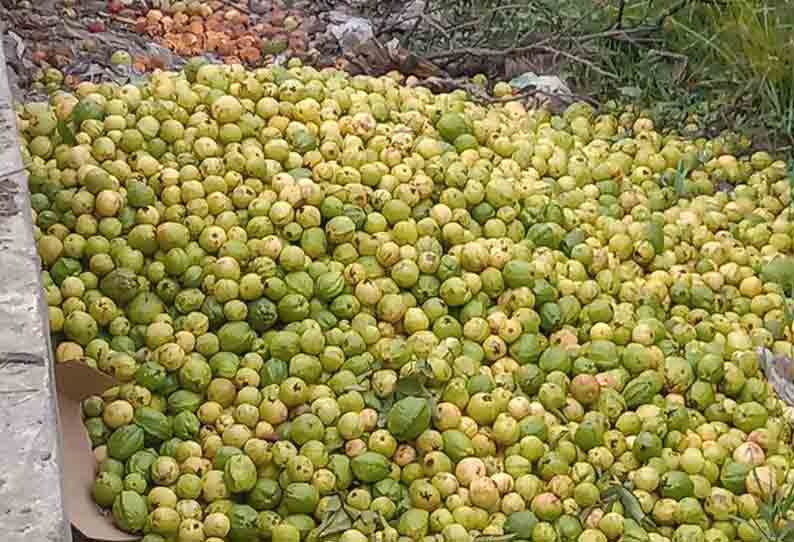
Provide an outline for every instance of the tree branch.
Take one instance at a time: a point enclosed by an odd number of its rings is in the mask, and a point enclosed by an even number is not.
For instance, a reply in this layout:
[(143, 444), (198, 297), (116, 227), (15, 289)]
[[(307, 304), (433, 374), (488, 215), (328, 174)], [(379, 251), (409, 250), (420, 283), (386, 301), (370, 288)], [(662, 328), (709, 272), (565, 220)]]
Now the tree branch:
[(619, 0), (619, 7), (616, 21), (614, 26), (617, 30), (622, 28), (623, 19), (625, 8), (625, 0)]

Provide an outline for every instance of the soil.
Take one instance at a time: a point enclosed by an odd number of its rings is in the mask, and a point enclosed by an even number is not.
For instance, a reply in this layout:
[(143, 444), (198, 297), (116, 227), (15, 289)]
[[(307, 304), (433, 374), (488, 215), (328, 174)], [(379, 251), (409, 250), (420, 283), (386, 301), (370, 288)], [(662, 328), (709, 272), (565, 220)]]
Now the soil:
[[(212, 0), (186, 3), (167, 0), (32, 0), (0, 0), (0, 30), (9, 69), (9, 80), (14, 98), (22, 102), (43, 100), (57, 87), (71, 88), (81, 81), (112, 81), (122, 84), (139, 79), (155, 69), (178, 69), (191, 57), (202, 56), (214, 61), (244, 64), (251, 67), (279, 61), (289, 56), (305, 57), (313, 64), (333, 64), (341, 50), (333, 35), (325, 31), (328, 13), (338, 6), (308, 0), (285, 3), (271, 0)], [(125, 63), (111, 57), (119, 51), (129, 54)]]

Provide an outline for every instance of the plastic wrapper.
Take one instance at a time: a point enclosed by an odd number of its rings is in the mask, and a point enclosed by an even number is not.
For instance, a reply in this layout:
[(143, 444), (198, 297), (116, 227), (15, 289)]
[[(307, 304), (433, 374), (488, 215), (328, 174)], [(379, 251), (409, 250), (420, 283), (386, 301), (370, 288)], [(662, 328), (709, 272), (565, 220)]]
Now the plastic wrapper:
[(757, 351), (760, 363), (765, 373), (767, 380), (771, 383), (779, 397), (789, 406), (794, 406), (794, 359), (786, 356), (776, 356), (769, 350), (763, 347), (759, 347)]

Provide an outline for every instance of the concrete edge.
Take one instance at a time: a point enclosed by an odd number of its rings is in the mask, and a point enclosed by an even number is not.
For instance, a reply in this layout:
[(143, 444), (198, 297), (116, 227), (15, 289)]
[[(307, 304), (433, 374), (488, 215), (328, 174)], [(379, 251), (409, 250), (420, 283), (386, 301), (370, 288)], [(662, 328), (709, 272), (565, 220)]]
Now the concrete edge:
[[(6, 542), (72, 542), (71, 530), (64, 506), (62, 447), (58, 418), (52, 350), (49, 331), (48, 312), (41, 281), (41, 268), (34, 239), (27, 178), (20, 153), (13, 99), (10, 92), (5, 54), (0, 45), (0, 529)], [(0, 38), (5, 30), (0, 24)]]

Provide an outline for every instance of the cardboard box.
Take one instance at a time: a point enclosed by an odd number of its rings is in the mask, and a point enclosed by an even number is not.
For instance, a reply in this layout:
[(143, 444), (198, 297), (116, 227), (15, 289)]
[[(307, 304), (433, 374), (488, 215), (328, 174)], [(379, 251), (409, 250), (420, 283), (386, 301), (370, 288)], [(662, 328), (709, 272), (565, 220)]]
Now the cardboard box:
[(96, 505), (91, 495), (91, 488), (96, 475), (97, 467), (91, 444), (82, 418), (81, 401), (92, 395), (101, 395), (105, 390), (119, 384), (113, 378), (78, 361), (57, 364), (55, 369), (57, 393), (64, 454), (64, 505), (72, 525), (87, 538), (93, 541), (122, 542), (140, 540), (141, 537), (123, 532), (115, 527), (109, 514)]

